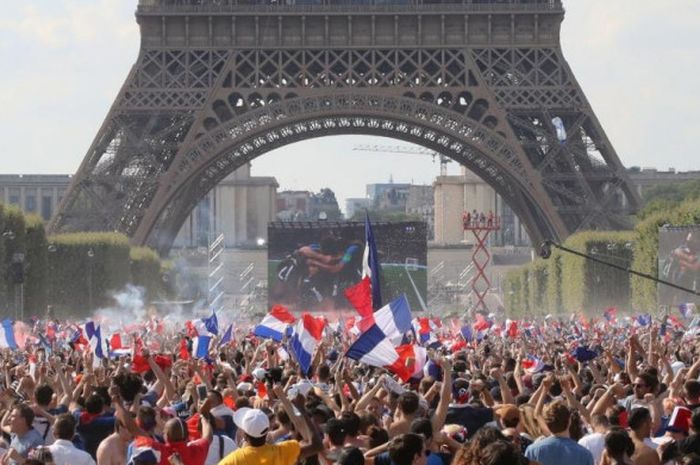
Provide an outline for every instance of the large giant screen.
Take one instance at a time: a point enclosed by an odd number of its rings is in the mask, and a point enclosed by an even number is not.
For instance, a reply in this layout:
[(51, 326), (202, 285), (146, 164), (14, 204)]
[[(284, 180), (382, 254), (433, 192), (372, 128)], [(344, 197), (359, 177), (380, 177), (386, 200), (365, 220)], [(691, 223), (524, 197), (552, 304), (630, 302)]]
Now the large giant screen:
[[(659, 229), (658, 274), (660, 279), (673, 283), (684, 288), (691, 289), (696, 291), (700, 289), (700, 225), (692, 225), (690, 226), (666, 226)], [(658, 290), (659, 304), (664, 305), (676, 306), (686, 303), (700, 303), (700, 299), (694, 295), (664, 284), (658, 284)]]
[[(365, 223), (355, 222), (275, 222), (268, 225), (268, 299), (270, 305), (281, 304), (295, 311), (316, 311), (320, 312), (349, 311), (351, 307), (344, 295), (344, 290), (361, 280)], [(387, 303), (405, 292), (413, 311), (425, 310), (427, 290), (427, 245), (426, 224), (421, 222), (372, 223), (381, 269), (380, 278), (383, 303)]]

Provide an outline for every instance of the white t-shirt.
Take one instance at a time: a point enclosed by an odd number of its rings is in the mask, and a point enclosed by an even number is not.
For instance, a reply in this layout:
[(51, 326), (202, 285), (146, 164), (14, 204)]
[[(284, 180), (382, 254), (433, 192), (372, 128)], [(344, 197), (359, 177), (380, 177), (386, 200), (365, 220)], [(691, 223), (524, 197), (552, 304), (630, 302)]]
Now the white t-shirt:
[(605, 447), (605, 435), (601, 433), (595, 433), (595, 432), (586, 435), (579, 440), (578, 444), (590, 451), (593, 457), (595, 465), (599, 465), (600, 464)]
[(64, 440), (56, 440), (49, 448), (52, 454), (53, 460), (56, 465), (95, 465), (95, 462), (87, 452), (77, 449), (70, 441)]
[(235, 442), (227, 436), (223, 435), (215, 435), (211, 441), (206, 459), (204, 465), (216, 465), (226, 456), (238, 448)]

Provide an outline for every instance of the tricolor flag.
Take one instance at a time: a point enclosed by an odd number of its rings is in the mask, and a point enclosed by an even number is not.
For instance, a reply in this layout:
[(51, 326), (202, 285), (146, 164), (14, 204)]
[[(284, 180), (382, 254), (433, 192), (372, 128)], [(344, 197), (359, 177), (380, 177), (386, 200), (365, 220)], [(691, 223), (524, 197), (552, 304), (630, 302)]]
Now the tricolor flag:
[(209, 345), (211, 340), (211, 336), (201, 335), (194, 339), (193, 349), (193, 353), (194, 357), (202, 359), (208, 357), (209, 351)]
[(695, 304), (693, 303), (683, 303), (679, 305), (679, 310), (681, 314), (685, 319), (689, 319), (695, 312)]
[(513, 320), (507, 319), (505, 325), (505, 332), (506, 336), (512, 338), (516, 338), (518, 335), (518, 325), (517, 321)]
[(380, 309), (373, 314), (374, 321), (378, 327), (395, 346), (400, 345), (406, 333), (412, 330), (410, 307), (406, 296), (403, 294), (396, 299)]
[(641, 314), (636, 317), (635, 322), (637, 324), (640, 326), (646, 326), (651, 325), (652, 319), (652, 318), (650, 314)]
[(477, 313), (475, 318), (476, 320), (472, 327), (478, 331), (484, 331), (490, 328), (492, 324), (492, 322), (486, 319), (483, 314), (479, 313)]
[(421, 363), (425, 364), (425, 360), (419, 347), (411, 346), (410, 350), (403, 346), (398, 350), (391, 341), (382, 331), (379, 327), (375, 324), (359, 336), (357, 340), (353, 343), (346, 353), (347, 357), (361, 362), (371, 366), (386, 368), (399, 376), (402, 380), (407, 381), (414, 373), (416, 363)]
[(414, 318), (412, 322), (413, 328), (416, 334), (417, 338), (421, 345), (428, 346), (439, 343), (437, 336), (434, 331), (436, 325), (429, 318), (425, 317), (419, 318)]
[(604, 312), (604, 317), (608, 322), (612, 323), (616, 322), (617, 307), (608, 307)]
[(13, 350), (17, 350), (18, 348), (14, 333), (13, 322), (8, 319), (4, 319), (0, 327), (0, 348), (5, 348)]
[(532, 355), (528, 355), (521, 363), (524, 369), (529, 373), (537, 373), (543, 370), (544, 364), (542, 360)]
[(325, 322), (324, 318), (315, 318), (307, 313), (303, 313), (296, 326), (291, 341), (291, 349), (300, 367), (305, 374), (308, 374), (311, 367), (312, 358), (315, 350), (322, 339)]
[(121, 333), (113, 333), (110, 339), (109, 345), (110, 357), (116, 357), (123, 356), (131, 354), (131, 347), (124, 347), (122, 342)]
[(362, 319), (368, 321), (369, 323), (366, 328), (361, 328), (361, 330), (367, 329), (371, 324), (371, 317), (374, 310), (372, 303), (372, 295), (370, 279), (369, 277), (363, 277), (358, 283), (344, 290), (344, 294), (349, 303), (355, 308)]
[(231, 342), (233, 338), (233, 332), (232, 334), (233, 328), (233, 324), (230, 324), (226, 330), (219, 343), (219, 346), (222, 346)]
[(382, 300), (380, 286), (380, 268), (377, 251), (372, 228), (368, 213), (366, 211), (365, 228), (365, 240), (366, 244), (363, 256), (363, 265), (362, 278), (369, 277), (371, 285), (372, 307), (375, 311), (382, 307)]
[(288, 309), (280, 305), (275, 305), (263, 319), (260, 324), (254, 328), (254, 335), (260, 337), (272, 339), (279, 343), (288, 332), (288, 328), (296, 322), (295, 318), (288, 310)]
[(472, 342), (473, 338), (473, 332), (471, 326), (467, 325), (461, 327), (460, 331), (460, 335), (463, 337), (466, 342)]
[(104, 358), (104, 354), (102, 346), (102, 339), (100, 327), (95, 325), (94, 321), (90, 321), (85, 324), (85, 332), (88, 343), (92, 351), (96, 358), (100, 359)]
[(204, 325), (205, 329), (210, 333), (217, 336), (219, 332), (218, 327), (218, 321), (215, 310), (212, 308), (212, 314), (208, 317), (200, 319)]

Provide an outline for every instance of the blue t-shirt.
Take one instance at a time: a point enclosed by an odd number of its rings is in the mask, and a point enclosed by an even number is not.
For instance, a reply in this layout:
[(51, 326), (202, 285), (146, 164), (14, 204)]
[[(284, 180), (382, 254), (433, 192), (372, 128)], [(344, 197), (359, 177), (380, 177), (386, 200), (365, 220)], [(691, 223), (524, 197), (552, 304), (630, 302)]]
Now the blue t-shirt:
[(526, 458), (539, 462), (542, 465), (559, 465), (563, 464), (570, 465), (594, 465), (594, 460), (590, 451), (580, 445), (576, 442), (569, 438), (564, 438), (551, 436), (534, 443), (527, 448), (525, 452)]
[[(17, 451), (22, 457), (27, 458), (30, 451), (44, 444), (44, 441), (42, 436), (36, 429), (32, 428), (21, 437), (15, 434), (11, 435), (10, 447)], [(11, 460), (10, 464), (14, 465), (17, 463)]]

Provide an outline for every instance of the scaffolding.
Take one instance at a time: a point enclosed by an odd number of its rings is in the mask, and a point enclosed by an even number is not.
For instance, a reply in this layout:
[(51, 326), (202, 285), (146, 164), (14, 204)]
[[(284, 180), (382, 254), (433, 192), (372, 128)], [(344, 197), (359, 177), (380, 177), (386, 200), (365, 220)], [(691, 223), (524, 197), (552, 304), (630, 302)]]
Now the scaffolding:
[(489, 311), (485, 299), (491, 288), (491, 283), (487, 275), (486, 270), (490, 263), (491, 257), (489, 250), (489, 235), (493, 232), (500, 230), (501, 226), (501, 222), (499, 217), (490, 217), (488, 221), (468, 220), (463, 220), (463, 226), (465, 231), (471, 231), (475, 239), (474, 247), (472, 253), (471, 260), (474, 267), (475, 274), (471, 282), (471, 288), (474, 296), (476, 296), (477, 301), (475, 305), (475, 310)]

